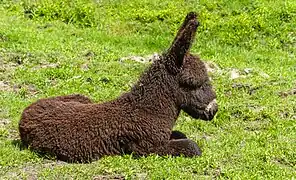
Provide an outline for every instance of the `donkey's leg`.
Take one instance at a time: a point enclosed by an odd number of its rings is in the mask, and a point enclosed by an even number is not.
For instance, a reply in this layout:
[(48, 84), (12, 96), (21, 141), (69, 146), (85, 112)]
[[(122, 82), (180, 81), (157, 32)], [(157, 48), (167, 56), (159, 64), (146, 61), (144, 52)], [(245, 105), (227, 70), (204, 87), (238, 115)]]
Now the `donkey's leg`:
[(190, 157), (199, 156), (203, 153), (195, 142), (189, 139), (174, 139), (172, 140), (171, 140), (165, 145), (156, 149), (155, 153), (161, 155), (167, 155), (178, 156), (183, 155), (186, 157)]
[(186, 135), (183, 133), (179, 131), (172, 131), (170, 138), (171, 140), (174, 139), (187, 139)]
[(62, 101), (65, 102), (79, 102), (85, 104), (92, 103), (92, 101), (87, 97), (83, 95), (77, 94), (73, 94), (71, 95), (59, 96), (55, 97), (51, 97), (46, 99), (47, 100)]

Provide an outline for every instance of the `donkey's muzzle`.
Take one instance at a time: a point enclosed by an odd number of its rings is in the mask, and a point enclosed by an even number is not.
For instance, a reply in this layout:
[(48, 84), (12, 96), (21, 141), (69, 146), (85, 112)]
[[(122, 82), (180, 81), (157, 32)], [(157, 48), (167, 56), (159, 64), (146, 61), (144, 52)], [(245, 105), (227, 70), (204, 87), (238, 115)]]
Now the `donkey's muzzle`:
[(218, 105), (216, 101), (216, 99), (213, 100), (209, 103), (205, 109), (205, 111), (201, 114), (200, 118), (204, 120), (212, 120), (214, 117), (218, 110)]
[(218, 110), (218, 106), (216, 101), (214, 98), (214, 100), (210, 102), (207, 106), (203, 108), (194, 106), (191, 106), (181, 105), (181, 109), (185, 111), (187, 114), (196, 119), (200, 119), (204, 120), (209, 121), (213, 119), (215, 115)]

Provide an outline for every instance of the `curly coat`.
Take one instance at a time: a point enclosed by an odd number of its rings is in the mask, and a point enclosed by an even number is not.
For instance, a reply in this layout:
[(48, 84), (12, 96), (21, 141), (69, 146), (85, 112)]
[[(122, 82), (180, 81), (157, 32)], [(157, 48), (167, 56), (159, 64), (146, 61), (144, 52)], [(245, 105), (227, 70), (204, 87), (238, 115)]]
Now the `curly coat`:
[(94, 103), (86, 97), (79, 95), (60, 96), (46, 99), (41, 99), (27, 107), (23, 112), (19, 124), (19, 131), (22, 142), (33, 150), (40, 152), (51, 153), (61, 160), (72, 162), (89, 162), (106, 155), (116, 155), (133, 153), (139, 155), (157, 154), (178, 156), (182, 154), (187, 157), (191, 157), (201, 155), (201, 151), (195, 142), (189, 139), (181, 132), (172, 130), (181, 110), (183, 110), (193, 117), (211, 121), (219, 108), (215, 101), (216, 96), (211, 86), (204, 63), (196, 56), (189, 53), (198, 25), (196, 14), (192, 12), (187, 15), (170, 48), (160, 59), (156, 61), (144, 72), (139, 80), (132, 88), (130, 92), (125, 93), (116, 99), (108, 102), (100, 103)]

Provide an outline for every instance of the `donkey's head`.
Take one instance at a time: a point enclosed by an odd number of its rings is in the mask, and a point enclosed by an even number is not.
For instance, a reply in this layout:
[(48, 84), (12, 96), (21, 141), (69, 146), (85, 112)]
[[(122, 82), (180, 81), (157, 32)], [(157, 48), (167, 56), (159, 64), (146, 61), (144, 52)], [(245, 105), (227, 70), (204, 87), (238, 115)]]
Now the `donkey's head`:
[(179, 93), (178, 102), (180, 108), (194, 118), (199, 118), (205, 120), (212, 120), (218, 109), (218, 106), (216, 102), (216, 95), (212, 88), (207, 72), (206, 68), (204, 64), (198, 56), (193, 55), (188, 52), (190, 48), (195, 36), (197, 28), (199, 24), (195, 13), (192, 12), (187, 15), (172, 44), (167, 53), (165, 53), (163, 57), (165, 61), (166, 65), (168, 71), (173, 74), (177, 78), (178, 84), (178, 95)]

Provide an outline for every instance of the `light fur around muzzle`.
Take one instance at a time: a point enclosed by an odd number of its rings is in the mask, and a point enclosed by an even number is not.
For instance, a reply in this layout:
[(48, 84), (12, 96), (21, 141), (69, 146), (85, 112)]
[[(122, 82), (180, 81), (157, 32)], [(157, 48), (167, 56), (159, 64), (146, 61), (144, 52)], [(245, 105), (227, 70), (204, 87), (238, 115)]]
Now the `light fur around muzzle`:
[(214, 107), (217, 106), (217, 102), (215, 98), (214, 100), (211, 101), (207, 106), (205, 110), (208, 112)]

